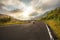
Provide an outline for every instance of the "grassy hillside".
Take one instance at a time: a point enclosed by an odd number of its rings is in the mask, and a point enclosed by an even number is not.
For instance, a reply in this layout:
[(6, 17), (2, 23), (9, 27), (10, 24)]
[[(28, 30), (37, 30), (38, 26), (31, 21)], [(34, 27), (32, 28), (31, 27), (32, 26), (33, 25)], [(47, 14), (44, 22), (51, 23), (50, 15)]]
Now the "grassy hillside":
[(15, 24), (19, 24), (28, 23), (26, 22), (17, 20), (9, 16), (0, 14), (0, 26), (10, 25)]
[(60, 40), (60, 7), (58, 8), (56, 8), (56, 9), (49, 12), (48, 13), (48, 14), (41, 19), (43, 21), (49, 25), (50, 25), (50, 26), (53, 30), (57, 36), (59, 40)]

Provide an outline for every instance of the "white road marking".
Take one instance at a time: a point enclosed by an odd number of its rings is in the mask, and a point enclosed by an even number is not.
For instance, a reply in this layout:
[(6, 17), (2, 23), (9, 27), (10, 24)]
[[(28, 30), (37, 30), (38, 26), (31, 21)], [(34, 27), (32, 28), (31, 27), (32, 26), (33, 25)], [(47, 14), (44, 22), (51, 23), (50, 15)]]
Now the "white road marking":
[(48, 26), (46, 25), (50, 38), (50, 40), (54, 40), (54, 39)]

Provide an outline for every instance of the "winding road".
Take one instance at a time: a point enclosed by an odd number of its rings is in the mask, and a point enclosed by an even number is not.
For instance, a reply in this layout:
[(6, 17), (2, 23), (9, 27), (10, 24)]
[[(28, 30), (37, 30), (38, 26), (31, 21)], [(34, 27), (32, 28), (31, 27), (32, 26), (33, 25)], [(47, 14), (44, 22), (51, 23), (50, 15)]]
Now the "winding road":
[(32, 22), (27, 24), (21, 24), (11, 25), (4, 27), (6, 26), (2, 27), (4, 26), (0, 26), (0, 40), (54, 40), (50, 38), (52, 37), (51, 36), (49, 30), (50, 29), (46, 29), (49, 27), (45, 26), (47, 25), (42, 22), (33, 22), (35, 23)]

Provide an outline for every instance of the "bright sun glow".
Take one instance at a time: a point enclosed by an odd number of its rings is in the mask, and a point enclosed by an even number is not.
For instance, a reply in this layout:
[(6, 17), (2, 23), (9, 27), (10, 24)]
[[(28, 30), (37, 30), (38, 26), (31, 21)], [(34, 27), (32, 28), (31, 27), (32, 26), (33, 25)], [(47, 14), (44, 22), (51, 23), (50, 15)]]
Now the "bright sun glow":
[(28, 6), (30, 7), (25, 7), (25, 9), (22, 15), (25, 17), (29, 17), (29, 16), (33, 11), (34, 13), (34, 10), (32, 6)]
[(29, 15), (34, 12), (35, 12), (34, 8), (31, 6), (25, 6), (25, 9), (24, 7), (23, 11), (21, 15), (19, 13), (19, 16), (21, 16), (22, 20), (29, 20), (30, 18), (30, 16)]

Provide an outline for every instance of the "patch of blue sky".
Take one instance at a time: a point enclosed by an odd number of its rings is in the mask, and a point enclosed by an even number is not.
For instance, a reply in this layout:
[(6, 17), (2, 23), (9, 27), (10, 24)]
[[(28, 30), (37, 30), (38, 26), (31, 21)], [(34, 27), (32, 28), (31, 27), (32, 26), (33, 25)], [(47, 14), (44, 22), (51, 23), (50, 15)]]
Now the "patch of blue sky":
[(8, 10), (9, 11), (16, 10), (18, 8), (15, 6), (8, 5), (10, 6), (6, 6), (6, 7)]
[(19, 0), (21, 1), (25, 3), (25, 4), (29, 4), (32, 0)]

